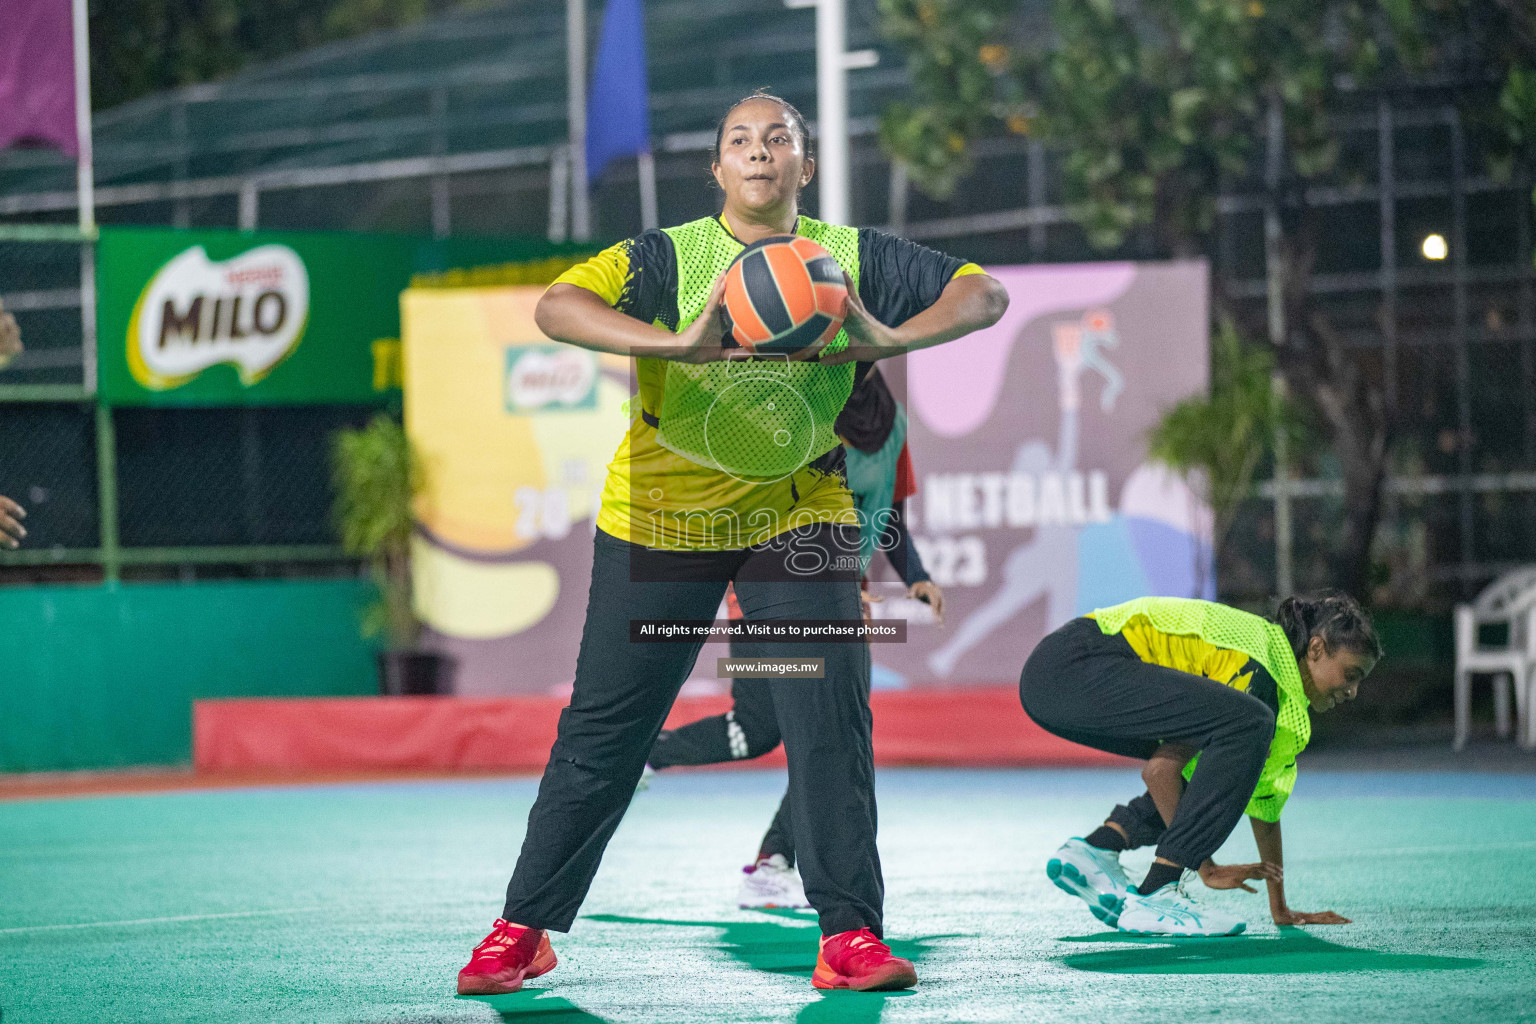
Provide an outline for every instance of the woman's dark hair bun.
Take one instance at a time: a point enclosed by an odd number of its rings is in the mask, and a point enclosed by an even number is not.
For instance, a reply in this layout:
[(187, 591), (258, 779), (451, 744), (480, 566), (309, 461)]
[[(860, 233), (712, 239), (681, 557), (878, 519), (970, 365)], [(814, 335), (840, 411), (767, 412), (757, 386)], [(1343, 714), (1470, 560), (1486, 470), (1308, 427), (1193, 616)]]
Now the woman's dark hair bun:
[(1332, 652), (1341, 648), (1379, 660), (1384, 651), (1370, 616), (1352, 596), (1338, 591), (1328, 591), (1313, 594), (1288, 597), (1280, 603), (1274, 619), (1284, 631), (1296, 657), (1302, 658), (1313, 637), (1320, 637), (1327, 651)]

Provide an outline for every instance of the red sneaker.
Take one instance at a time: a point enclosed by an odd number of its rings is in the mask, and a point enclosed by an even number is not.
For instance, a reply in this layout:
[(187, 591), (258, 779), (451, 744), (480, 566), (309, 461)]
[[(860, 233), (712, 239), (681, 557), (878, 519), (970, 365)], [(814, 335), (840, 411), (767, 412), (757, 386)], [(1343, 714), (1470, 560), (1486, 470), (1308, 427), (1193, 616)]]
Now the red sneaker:
[(498, 918), (491, 932), (475, 949), (469, 964), (459, 972), (457, 990), (460, 995), (491, 995), (515, 992), (521, 988), (524, 980), (539, 976), (553, 969), (558, 962), (544, 930), (518, 927)]
[(904, 989), (914, 986), (918, 981), (914, 966), (910, 961), (892, 955), (890, 948), (878, 939), (868, 928), (849, 931), (822, 938), (817, 965), (812, 978), (813, 987), (824, 989), (844, 988), (859, 991)]

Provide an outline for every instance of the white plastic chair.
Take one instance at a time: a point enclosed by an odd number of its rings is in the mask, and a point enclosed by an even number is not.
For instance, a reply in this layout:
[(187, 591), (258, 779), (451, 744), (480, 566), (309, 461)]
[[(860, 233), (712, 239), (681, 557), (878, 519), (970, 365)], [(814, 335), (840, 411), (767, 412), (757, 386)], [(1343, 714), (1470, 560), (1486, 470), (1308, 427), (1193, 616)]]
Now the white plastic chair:
[[(1496, 732), (1501, 739), (1510, 736), (1510, 689), (1515, 693), (1517, 733), (1522, 746), (1536, 747), (1536, 714), (1531, 713), (1536, 692), (1536, 565), (1509, 572), (1485, 588), (1471, 604), (1457, 604), (1455, 612), (1456, 671), (1454, 689), (1455, 717), (1454, 749), (1463, 749), (1469, 735), (1471, 683), (1474, 675), (1493, 675)], [(1481, 645), (1478, 632), (1483, 625), (1504, 624), (1508, 629), (1508, 644), (1492, 648)]]
[(1516, 701), (1516, 740), (1526, 750), (1536, 750), (1536, 597), (1532, 597), (1513, 623), (1517, 630), (1511, 633), (1512, 646), (1516, 644), (1524, 651), (1526, 672), (1523, 680), (1517, 678), (1514, 682)]

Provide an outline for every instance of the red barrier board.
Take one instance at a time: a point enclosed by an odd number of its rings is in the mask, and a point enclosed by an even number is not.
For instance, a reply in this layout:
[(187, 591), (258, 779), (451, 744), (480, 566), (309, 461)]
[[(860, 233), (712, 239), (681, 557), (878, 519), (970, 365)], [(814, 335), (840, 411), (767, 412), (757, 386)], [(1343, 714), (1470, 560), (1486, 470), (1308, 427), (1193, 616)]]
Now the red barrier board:
[[(194, 765), (199, 772), (409, 770), (538, 772), (543, 770), (565, 701), (560, 698), (367, 697), (201, 700), (194, 705)], [(883, 766), (906, 765), (982, 767), (1126, 764), (1125, 760), (1069, 742), (1047, 733), (1025, 715), (1011, 686), (981, 688), (873, 693), (875, 763)], [(679, 698), (666, 724), (676, 726), (729, 709), (729, 697)], [(783, 764), (782, 749), (741, 766), (764, 767)]]

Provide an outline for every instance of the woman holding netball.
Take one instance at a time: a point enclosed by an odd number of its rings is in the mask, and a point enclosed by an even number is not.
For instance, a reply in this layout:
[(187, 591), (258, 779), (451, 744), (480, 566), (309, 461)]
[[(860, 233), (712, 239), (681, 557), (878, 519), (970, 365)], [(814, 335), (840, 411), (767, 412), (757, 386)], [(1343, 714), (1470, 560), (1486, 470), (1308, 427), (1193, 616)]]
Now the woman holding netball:
[[(730, 581), (747, 619), (859, 620), (859, 533), (833, 425), (855, 382), (856, 366), (951, 340), (997, 322), (1007, 306), (1006, 291), (979, 268), (876, 231), (822, 223), (799, 214), (798, 196), (814, 174), (805, 122), (787, 101), (758, 93), (733, 106), (720, 122), (712, 171), (725, 199), (721, 215), (640, 234), (564, 274), (542, 299), (535, 315), (544, 334), (582, 348), (636, 357), (637, 414), (609, 469), (596, 525), (593, 572), (573, 691), (540, 786), (501, 917), (458, 976), (460, 993), (506, 993), (556, 965), (546, 932), (569, 930), (670, 708), (701, 643), (632, 641), (631, 620), (711, 620)], [(773, 680), (774, 704), (788, 760), (792, 816), (800, 871), (823, 934), (813, 985), (822, 988), (889, 989), (914, 985), (916, 971), (881, 942), (883, 885), (877, 851), (867, 644), (858, 642), (819, 646), (825, 678)], [(731, 281), (748, 295), (730, 302), (741, 323), (729, 329), (722, 314), (726, 272), (752, 246)], [(834, 300), (845, 318), (841, 331), (815, 321)], [(756, 351), (728, 352), (727, 330)], [(807, 646), (785, 644), (774, 656), (807, 656)], [(774, 236), (795, 236), (794, 244), (766, 245)]]
[[(1296, 757), (1311, 737), (1308, 710), (1321, 713), (1352, 699), (1383, 653), (1370, 619), (1353, 599), (1341, 594), (1289, 598), (1280, 605), (1275, 622), (1212, 602), (1173, 598), (1144, 598), (1096, 611), (1063, 626), (1042, 640), (1025, 664), (1021, 679), (1021, 700), (1030, 717), (1055, 735), (1105, 751), (1143, 759), (1147, 793), (1114, 809), (1099, 829), (1064, 844), (1048, 862), (1047, 874), (1058, 887), (1083, 899), (1096, 918), (1129, 933), (1186, 936), (1233, 935), (1245, 930), (1243, 920), (1192, 900), (1182, 881), (1186, 870), (1196, 871), (1209, 888), (1251, 890), (1249, 879), (1266, 880), (1273, 919), (1281, 925), (1348, 923), (1338, 914), (1293, 912), (1285, 899), (1280, 815), (1297, 778)], [(1247, 810), (1262, 863), (1220, 866), (1211, 859)], [(1143, 881), (1132, 887), (1119, 863), (1120, 851), (1155, 844), (1157, 856)]]

